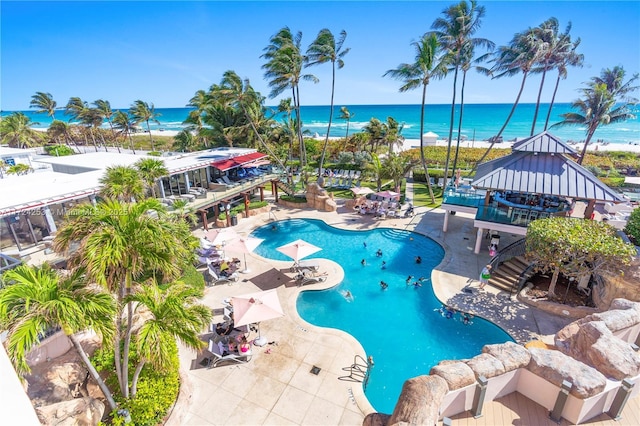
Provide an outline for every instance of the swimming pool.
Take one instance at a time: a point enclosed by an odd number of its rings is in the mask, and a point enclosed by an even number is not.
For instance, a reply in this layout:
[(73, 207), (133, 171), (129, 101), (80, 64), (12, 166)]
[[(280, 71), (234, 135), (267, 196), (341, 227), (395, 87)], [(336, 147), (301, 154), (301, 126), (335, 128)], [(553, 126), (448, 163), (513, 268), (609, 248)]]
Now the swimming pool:
[[(438, 310), (441, 306), (434, 294), (430, 280), (432, 269), (440, 263), (444, 255), (442, 247), (429, 238), (415, 233), (387, 228), (364, 231), (341, 230), (330, 226), (319, 220), (305, 219), (278, 221), (274, 230), (270, 224), (257, 229), (251, 235), (265, 240), (256, 250), (257, 254), (270, 259), (291, 260), (275, 248), (300, 238), (323, 249), (308, 258), (327, 258), (341, 265), (345, 273), (344, 282), (328, 290), (302, 292), (297, 301), (297, 309), (303, 319), (317, 326), (341, 329), (351, 334), (362, 344), (368, 356), (373, 356), (375, 364), (365, 391), (367, 397), (377, 411), (387, 413), (392, 412), (405, 380), (419, 375), (428, 374), (431, 368), (441, 360), (470, 358), (480, 353), (484, 344), (501, 343), (512, 340), (506, 332), (490, 322), (475, 317), (470, 325), (465, 325), (457, 313), (453, 319), (445, 319)], [(421, 287), (412, 284), (420, 277), (426, 278)], [(343, 295), (348, 289), (354, 298), (350, 301)], [(385, 291), (380, 288), (381, 279), (389, 285)], [(407, 287), (406, 279), (409, 274), (414, 277)], [(415, 256), (421, 256), (421, 264), (415, 263)], [(382, 257), (375, 256), (378, 249), (382, 251)], [(366, 260), (366, 266), (361, 265), (362, 258)], [(386, 264), (382, 270), (383, 260)]]

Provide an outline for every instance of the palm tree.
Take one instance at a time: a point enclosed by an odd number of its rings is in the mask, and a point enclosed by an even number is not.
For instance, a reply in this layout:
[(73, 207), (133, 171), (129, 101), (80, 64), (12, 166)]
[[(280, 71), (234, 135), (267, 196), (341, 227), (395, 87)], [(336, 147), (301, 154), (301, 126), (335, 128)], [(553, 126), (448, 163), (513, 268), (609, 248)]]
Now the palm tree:
[(435, 34), (425, 34), (419, 41), (412, 43), (416, 51), (415, 62), (408, 64), (400, 64), (396, 69), (387, 71), (384, 75), (402, 81), (404, 84), (399, 88), (400, 92), (404, 92), (422, 87), (420, 126), (420, 147), (421, 163), (425, 172), (426, 179), (429, 192), (432, 203), (435, 203), (435, 199), (431, 185), (428, 168), (424, 155), (424, 146), (422, 136), (424, 132), (424, 117), (427, 87), (431, 81), (432, 78), (437, 79), (444, 77), (447, 72), (447, 59), (440, 56), (440, 46)]
[(162, 160), (150, 158), (141, 159), (134, 164), (136, 168), (140, 177), (141, 177), (147, 188), (151, 190), (152, 196), (156, 198), (156, 193), (155, 189), (156, 185), (156, 181), (162, 177), (169, 175), (169, 171)]
[(45, 113), (55, 121), (55, 111), (57, 107), (57, 102), (53, 98), (53, 97), (50, 93), (40, 92), (36, 92), (36, 94), (31, 97), (30, 106), (32, 108), (38, 108), (37, 113)]
[(277, 113), (284, 113), (285, 117), (282, 124), (279, 129), (280, 133), (289, 142), (288, 156), (289, 162), (292, 158), (293, 154), (293, 150), (294, 134), (297, 134), (294, 121), (291, 116), (292, 111), (293, 109), (291, 104), (292, 100), (291, 98), (284, 98), (286, 99), (281, 99), (277, 108)]
[(370, 144), (370, 150), (372, 154), (377, 152), (377, 148), (380, 143), (384, 138), (385, 129), (385, 125), (377, 118), (373, 117), (363, 128), (363, 132), (368, 136), (368, 140)]
[[(87, 103), (78, 97), (71, 97), (65, 107), (65, 115), (71, 115), (70, 121), (77, 121), (86, 126), (92, 139), (96, 153), (99, 152), (95, 138), (91, 129), (94, 124), (94, 118)], [(85, 146), (87, 143), (85, 139)]]
[(636, 103), (639, 101), (635, 98), (628, 95), (638, 90), (639, 86), (631, 86), (638, 80), (639, 76), (636, 72), (627, 82), (623, 82), (626, 72), (621, 66), (616, 66), (612, 69), (606, 69), (602, 70), (600, 76), (591, 78), (593, 84), (605, 84), (609, 93), (616, 98), (617, 102)]
[(571, 106), (579, 111), (562, 114), (564, 120), (550, 127), (574, 125), (572, 126), (586, 126), (586, 139), (579, 159), (577, 164), (582, 164), (586, 153), (587, 148), (597, 128), (602, 125), (608, 125), (613, 123), (622, 122), (635, 117), (631, 112), (630, 107), (633, 103), (627, 102), (616, 105), (617, 101), (624, 101), (621, 96), (617, 99), (614, 93), (610, 92), (607, 84), (598, 82), (594, 78), (594, 82), (590, 83), (588, 87), (580, 89), (584, 97), (573, 102)]
[(88, 285), (82, 271), (78, 270), (63, 278), (46, 264), (38, 267), (22, 265), (3, 274), (2, 281), (6, 284), (0, 291), (0, 323), (8, 330), (7, 350), (17, 372), (22, 375), (30, 371), (25, 355), (39, 343), (45, 331), (51, 328), (60, 327), (70, 340), (93, 378), (99, 386), (113, 411), (117, 406), (109, 390), (88, 357), (75, 334), (87, 330), (92, 330), (104, 338), (109, 339), (114, 335), (113, 320), (116, 311), (113, 297), (96, 286)]
[(384, 142), (388, 145), (389, 151), (389, 155), (393, 154), (394, 147), (398, 146), (402, 146), (404, 139), (402, 132), (404, 125), (399, 123), (392, 117), (387, 117), (387, 121), (384, 124)]
[(220, 94), (226, 98), (242, 110), (254, 133), (262, 145), (267, 151), (272, 159), (276, 160), (282, 168), (282, 171), (286, 169), (279, 157), (275, 155), (272, 150), (262, 137), (250, 115), (247, 106), (254, 104), (260, 99), (263, 99), (261, 95), (253, 90), (248, 79), (243, 80), (233, 71), (229, 70), (224, 73), (220, 86)]
[(196, 350), (201, 350), (205, 344), (199, 337), (199, 333), (210, 323), (212, 315), (210, 308), (197, 302), (204, 295), (202, 291), (185, 285), (181, 283), (176, 283), (163, 290), (156, 286), (144, 286), (137, 292), (125, 298), (125, 303), (131, 303), (135, 306), (136, 324), (143, 324), (136, 329), (134, 339), (138, 361), (131, 382), (131, 398), (136, 397), (138, 380), (143, 367), (149, 363), (154, 369), (160, 370), (165, 369), (170, 357), (170, 351), (177, 338), (187, 347)]
[(294, 36), (288, 27), (284, 27), (271, 37), (269, 45), (264, 49), (264, 53), (261, 57), (268, 61), (261, 67), (265, 70), (264, 78), (268, 80), (268, 84), (271, 88), (270, 97), (274, 98), (286, 90), (291, 88), (296, 117), (297, 133), (300, 150), (300, 158), (301, 166), (306, 165), (306, 153), (302, 130), (302, 122), (300, 112), (300, 101), (299, 84), (302, 80), (318, 82), (317, 78), (310, 74), (302, 74), (302, 70), (305, 59), (300, 50), (302, 33), (298, 32)]
[(131, 105), (130, 112), (136, 124), (143, 122), (146, 123), (151, 145), (151, 150), (155, 152), (155, 148), (152, 135), (151, 134), (149, 122), (151, 121), (159, 125), (161, 123), (156, 119), (162, 115), (156, 112), (153, 103), (149, 104), (141, 100), (137, 100)]
[(98, 180), (102, 186), (101, 191), (102, 195), (108, 198), (118, 199), (123, 202), (132, 202), (144, 198), (145, 188), (145, 184), (141, 175), (135, 167), (127, 166), (109, 166), (105, 171), (104, 176)]
[(400, 192), (402, 180), (407, 174), (417, 163), (412, 160), (408, 155), (400, 155), (393, 153), (391, 153), (383, 160), (381, 173), (382, 177), (393, 179), (394, 185), (394, 191)]
[(103, 120), (107, 120), (109, 124), (113, 138), (119, 153), (120, 153), (120, 146), (116, 144), (117, 137), (116, 136), (113, 123), (114, 113), (110, 105), (109, 101), (100, 99), (93, 102), (95, 110), (100, 116)]
[(471, 37), (479, 29), (485, 13), (484, 7), (478, 6), (475, 0), (469, 2), (463, 0), (457, 4), (451, 5), (443, 11), (444, 17), (437, 18), (432, 25), (435, 34), (442, 49), (447, 52), (447, 60), (454, 71), (453, 92), (450, 120), (450, 124), (444, 174), (445, 182), (448, 178), (448, 173), (454, 123), (458, 72), (461, 68), (465, 74), (468, 69), (468, 63), (472, 61), (475, 48), (482, 47), (493, 50), (493, 43), (487, 39)]
[(579, 37), (575, 42), (572, 42), (567, 30), (567, 33), (563, 35), (563, 39), (559, 42), (559, 47), (556, 52), (556, 55), (553, 61), (554, 65), (558, 72), (554, 89), (545, 121), (544, 131), (547, 130), (552, 110), (559, 85), (561, 79), (566, 79), (568, 72), (567, 68), (570, 66), (578, 67), (582, 67), (584, 60), (584, 54), (578, 54), (576, 51), (581, 41)]
[(344, 67), (344, 62), (342, 58), (350, 51), (350, 47), (343, 50), (343, 45), (347, 35), (346, 31), (342, 30), (340, 33), (340, 37), (337, 42), (329, 29), (321, 29), (314, 41), (308, 48), (306, 53), (307, 57), (307, 62), (305, 67), (331, 62), (332, 66), (332, 78), (331, 91), (330, 112), (328, 126), (323, 147), (320, 161), (318, 178), (319, 182), (323, 182), (323, 166), (328, 144), (333, 115), (333, 111), (335, 87), (335, 80), (336, 66), (339, 70)]
[(130, 115), (123, 111), (119, 110), (114, 114), (113, 121), (114, 127), (117, 129), (127, 137), (128, 137), (130, 143), (130, 147), (134, 155), (136, 152), (131, 134), (135, 132), (136, 128), (136, 124), (133, 120)]
[(536, 43), (536, 39), (531, 28), (523, 32), (515, 34), (508, 46), (503, 46), (499, 47), (495, 58), (493, 59), (494, 65), (490, 71), (494, 78), (500, 78), (506, 76), (512, 76), (522, 72), (523, 75), (519, 91), (515, 101), (505, 122), (497, 134), (489, 139), (491, 143), (485, 152), (476, 163), (472, 170), (485, 159), (506, 128), (516, 109), (525, 86), (526, 80), (534, 65), (538, 62), (540, 54), (539, 44)]
[[(90, 280), (107, 289), (115, 296), (117, 309), (113, 347), (115, 354), (115, 369), (122, 396), (129, 399), (129, 363), (131, 339), (133, 328), (133, 303), (124, 299), (135, 292), (142, 286), (155, 284), (160, 281), (170, 283), (177, 279), (183, 272), (185, 267), (193, 262), (193, 253), (199, 242), (191, 235), (186, 223), (179, 218), (168, 217), (159, 200), (148, 198), (135, 203), (122, 203), (111, 199), (100, 202), (96, 205), (82, 205), (69, 213), (69, 220), (60, 227), (54, 241), (54, 250), (68, 254), (68, 264), (70, 268), (83, 267)], [(71, 245), (78, 250), (70, 251)]]
[(33, 121), (22, 112), (16, 112), (4, 117), (0, 121), (0, 140), (3, 144), (7, 144), (11, 147), (20, 148), (25, 148), (39, 144), (43, 141), (41, 132), (35, 131), (35, 130), (30, 126), (40, 124)]
[(343, 106), (340, 111), (341, 113), (339, 118), (342, 119), (346, 120), (347, 124), (345, 139), (348, 139), (350, 121), (355, 115), (356, 114), (351, 112), (346, 108), (348, 107)]

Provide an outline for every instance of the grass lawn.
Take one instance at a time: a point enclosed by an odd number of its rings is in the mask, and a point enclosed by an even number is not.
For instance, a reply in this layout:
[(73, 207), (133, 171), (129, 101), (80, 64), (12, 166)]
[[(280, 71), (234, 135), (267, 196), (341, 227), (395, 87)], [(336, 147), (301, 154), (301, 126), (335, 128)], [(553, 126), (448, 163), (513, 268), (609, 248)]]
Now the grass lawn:
[(415, 182), (414, 180), (413, 187), (414, 194), (412, 202), (414, 206), (424, 206), (432, 208), (438, 207), (442, 204), (443, 188), (435, 186), (432, 186), (432, 188), (436, 202), (435, 204), (431, 203), (431, 200), (426, 182)]

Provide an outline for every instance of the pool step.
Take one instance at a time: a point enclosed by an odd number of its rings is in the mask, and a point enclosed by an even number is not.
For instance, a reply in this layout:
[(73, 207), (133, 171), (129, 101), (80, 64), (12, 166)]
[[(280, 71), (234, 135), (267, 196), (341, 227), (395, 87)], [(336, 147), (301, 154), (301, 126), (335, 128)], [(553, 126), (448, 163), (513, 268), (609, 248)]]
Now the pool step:
[(407, 231), (403, 231), (392, 229), (384, 229), (382, 233), (383, 236), (390, 239), (398, 240), (402, 241), (407, 239), (408, 235)]

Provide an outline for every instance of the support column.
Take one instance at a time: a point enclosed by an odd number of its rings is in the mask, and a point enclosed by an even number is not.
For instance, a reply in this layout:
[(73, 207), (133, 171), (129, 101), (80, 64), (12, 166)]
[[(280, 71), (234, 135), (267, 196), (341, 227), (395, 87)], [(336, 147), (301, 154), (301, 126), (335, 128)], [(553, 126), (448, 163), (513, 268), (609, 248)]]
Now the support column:
[[(42, 208), (42, 211), (48, 226), (50, 234), (57, 232), (57, 227), (54, 221), (54, 219), (51, 211), (49, 207), (50, 206), (46, 206)], [(95, 197), (92, 198), (95, 199)]]
[(584, 219), (592, 219), (593, 214), (594, 212), (595, 204), (595, 200), (589, 200), (585, 209), (584, 215)]
[(214, 219), (216, 222), (219, 218), (220, 209), (220, 205), (218, 204), (216, 204), (213, 206), (214, 210)]
[(475, 246), (474, 251), (475, 254), (479, 254), (482, 242), (484, 229), (482, 228), (478, 228), (477, 234), (476, 237), (476, 242)]
[(443, 232), (445, 232), (446, 234), (448, 227), (449, 216), (449, 211), (447, 211), (445, 210), (443, 228)]
[(202, 209), (198, 211), (200, 212), (203, 224), (203, 228), (206, 232), (208, 229), (207, 210), (203, 209)]
[(229, 202), (227, 201), (223, 201), (226, 213), (226, 226), (229, 227), (231, 226), (230, 215), (230, 211), (231, 207)]
[(484, 376), (480, 376), (477, 378), (477, 382), (471, 411), (474, 418), (478, 418), (482, 416), (482, 410), (484, 402), (488, 380)]
[(572, 387), (572, 383), (568, 381), (564, 380), (563, 381), (559, 392), (553, 409), (550, 415), (550, 419), (559, 424), (562, 418), (562, 413), (568, 397), (570, 391)]
[(247, 218), (249, 217), (249, 210), (250, 198), (249, 193), (245, 193), (243, 194), (244, 198), (245, 214), (246, 219)]
[(262, 186), (259, 187), (260, 197), (260, 201), (264, 201), (264, 187)]
[(93, 194), (89, 196), (90, 201), (91, 203), (94, 207), (97, 206), (97, 200), (95, 194)]
[(188, 172), (184, 172), (185, 183), (186, 187), (186, 193), (188, 193), (191, 188), (191, 187), (189, 179)]
[(610, 409), (607, 414), (614, 420), (618, 421), (622, 418), (621, 414), (630, 396), (634, 384), (626, 379), (621, 381), (621, 385), (617, 392), (613, 402)]

